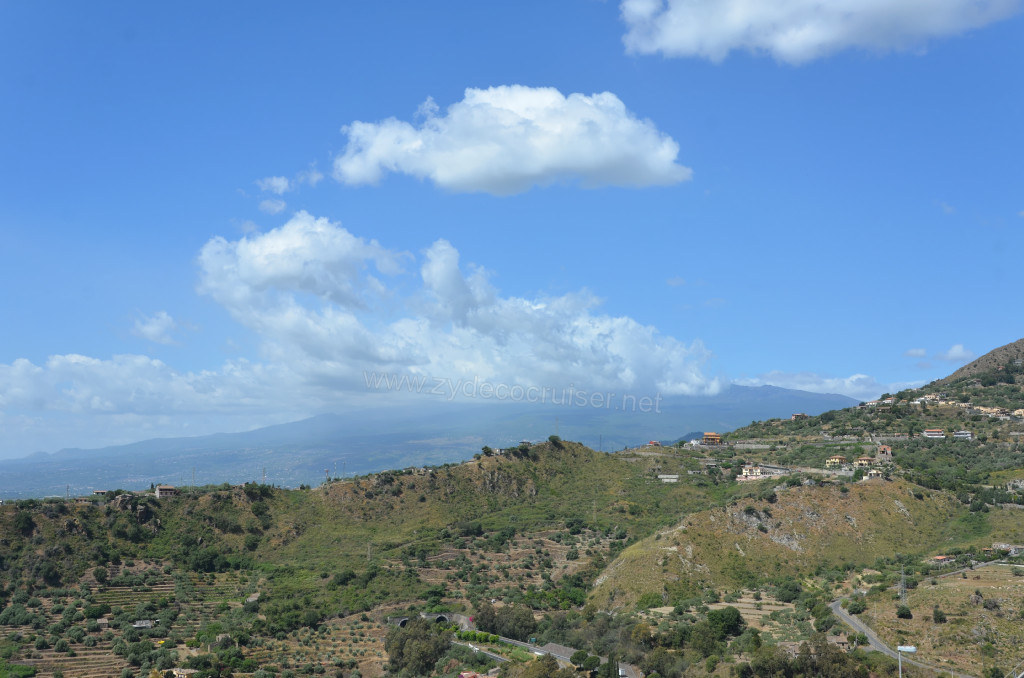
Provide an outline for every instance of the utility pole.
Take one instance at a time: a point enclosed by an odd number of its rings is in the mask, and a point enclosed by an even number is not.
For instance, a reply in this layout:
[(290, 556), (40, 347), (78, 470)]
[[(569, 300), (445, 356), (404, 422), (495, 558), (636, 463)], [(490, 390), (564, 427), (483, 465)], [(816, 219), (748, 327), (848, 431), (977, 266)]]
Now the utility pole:
[(905, 567), (901, 566), (901, 579), (899, 591), (900, 599), (902, 605), (907, 605), (907, 596), (906, 581), (904, 568)]

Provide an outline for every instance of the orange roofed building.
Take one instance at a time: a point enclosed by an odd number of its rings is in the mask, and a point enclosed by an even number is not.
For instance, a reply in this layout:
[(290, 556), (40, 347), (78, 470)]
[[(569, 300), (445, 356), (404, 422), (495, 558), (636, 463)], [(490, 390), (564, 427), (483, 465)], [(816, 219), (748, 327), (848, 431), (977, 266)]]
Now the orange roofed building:
[(722, 445), (722, 439), (721, 435), (715, 432), (705, 432), (702, 439), (702, 443), (705, 445)]

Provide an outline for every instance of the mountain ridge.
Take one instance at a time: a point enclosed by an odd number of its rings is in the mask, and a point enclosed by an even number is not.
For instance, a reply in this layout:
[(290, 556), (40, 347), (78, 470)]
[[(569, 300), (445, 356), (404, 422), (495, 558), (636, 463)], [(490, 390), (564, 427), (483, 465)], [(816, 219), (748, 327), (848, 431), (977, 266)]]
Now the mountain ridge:
[(115, 488), (136, 489), (155, 483), (182, 485), (194, 481), (200, 484), (236, 483), (261, 480), (265, 470), (267, 482), (290, 487), (321, 482), (325, 477), (466, 460), (483, 446), (508, 447), (525, 440), (542, 440), (554, 433), (604, 451), (622, 449), (654, 440), (676, 440), (681, 431), (713, 430), (727, 431), (761, 418), (787, 416), (795, 412), (819, 412), (856, 404), (854, 399), (834, 394), (819, 394), (770, 386), (750, 387), (733, 385), (714, 396), (671, 396), (660, 399), (658, 411), (491, 402), (483, 400), (463, 403), (431, 402), (417, 415), (398, 409), (368, 409), (321, 415), (244, 432), (177, 438), (158, 438), (93, 449), (69, 448), (0, 462), (0, 496), (16, 497), (79, 494)]
[(980, 357), (958, 369), (948, 376), (934, 381), (928, 386), (939, 386), (949, 384), (984, 373), (1003, 368), (1008, 363), (1018, 360), (1024, 361), (1024, 338), (1001, 346), (986, 353)]

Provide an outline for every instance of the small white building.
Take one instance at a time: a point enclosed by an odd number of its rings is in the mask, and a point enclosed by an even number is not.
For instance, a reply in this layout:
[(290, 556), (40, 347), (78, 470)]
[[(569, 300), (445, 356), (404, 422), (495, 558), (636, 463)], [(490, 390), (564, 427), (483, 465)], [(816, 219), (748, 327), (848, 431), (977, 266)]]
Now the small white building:
[(769, 475), (760, 465), (744, 465), (741, 470), (741, 479), (751, 479), (760, 478)]
[(953, 438), (957, 440), (973, 440), (973, 435), (971, 431), (963, 430), (954, 432)]

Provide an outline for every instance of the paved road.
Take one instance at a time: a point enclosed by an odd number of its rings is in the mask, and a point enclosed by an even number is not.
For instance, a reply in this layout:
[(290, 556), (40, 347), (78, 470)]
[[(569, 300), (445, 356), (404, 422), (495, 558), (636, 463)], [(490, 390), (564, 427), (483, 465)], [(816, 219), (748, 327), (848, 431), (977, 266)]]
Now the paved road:
[[(842, 598), (831, 603), (829, 607), (838, 618), (857, 632), (865, 635), (868, 639), (868, 643), (870, 648), (897, 659), (899, 654), (880, 640), (873, 630), (855, 616), (850, 614), (841, 607)], [(953, 671), (947, 668), (939, 668), (916, 660), (904, 655), (902, 659), (903, 663), (909, 664), (936, 672), (941, 675), (949, 675), (955, 678), (975, 678), (974, 676)]]
[(453, 640), (452, 643), (463, 646), (485, 655), (500, 662), (506, 662), (510, 661), (508, 658), (498, 654), (496, 654), (464, 641)]

